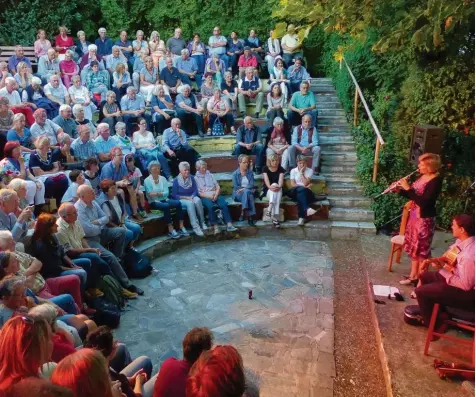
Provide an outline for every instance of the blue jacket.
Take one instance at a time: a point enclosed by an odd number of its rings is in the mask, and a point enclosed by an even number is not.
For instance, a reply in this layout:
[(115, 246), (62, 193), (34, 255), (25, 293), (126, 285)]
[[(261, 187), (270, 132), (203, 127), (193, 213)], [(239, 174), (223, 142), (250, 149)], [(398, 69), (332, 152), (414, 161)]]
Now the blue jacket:
[(188, 189), (185, 189), (181, 187), (178, 183), (177, 178), (174, 179), (172, 187), (171, 198), (176, 199), (174, 200), (179, 200), (181, 195), (185, 197), (189, 196), (194, 197), (198, 197), (198, 190), (196, 182), (194, 176), (189, 176), (192, 180), (192, 187)]
[[(241, 181), (242, 183), (242, 178), (239, 167), (238, 169), (233, 172), (232, 174), (233, 190), (232, 194), (232, 198), (235, 199), (237, 195), (237, 190), (241, 189), (242, 188)], [(248, 170), (246, 176), (250, 184), (250, 185), (254, 187), (254, 176), (252, 170)]]

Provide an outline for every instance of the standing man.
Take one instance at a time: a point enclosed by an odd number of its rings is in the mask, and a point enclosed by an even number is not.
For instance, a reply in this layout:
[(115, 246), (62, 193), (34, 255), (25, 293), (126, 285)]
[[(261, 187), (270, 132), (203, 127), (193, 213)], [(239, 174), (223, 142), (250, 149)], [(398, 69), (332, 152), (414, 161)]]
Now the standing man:
[(210, 48), (209, 52), (210, 57), (213, 57), (213, 55), (218, 55), (221, 60), (223, 60), (226, 69), (230, 68), (229, 67), (229, 58), (226, 52), (227, 42), (226, 38), (223, 35), (222, 37), (220, 29), (217, 25), (213, 30), (213, 35), (209, 39), (208, 43)]
[(260, 175), (262, 171), (262, 164), (264, 147), (261, 142), (261, 135), (258, 127), (254, 125), (251, 117), (248, 116), (244, 118), (244, 124), (239, 127), (237, 131), (235, 148), (232, 154), (238, 156), (241, 154), (251, 154), (256, 155), (256, 163), (255, 172)]
[(295, 31), (295, 26), (292, 24), (290, 24), (287, 29), (287, 34), (282, 37), (281, 42), (281, 47), (283, 51), (283, 55), (285, 63), (289, 67), (295, 59), (304, 57), (301, 49), (302, 43), (299, 42), (299, 38)]
[(106, 37), (106, 30), (104, 27), (100, 27), (98, 31), (99, 36), (100, 37), (95, 40), (95, 44), (97, 47), (97, 52), (99, 56), (103, 57), (112, 53), (113, 42), (110, 38)]
[(321, 151), (318, 141), (318, 133), (317, 128), (312, 125), (312, 119), (310, 115), (304, 115), (302, 119), (302, 125), (295, 127), (292, 134), (291, 145), (288, 149), (289, 153), (290, 168), (292, 169), (296, 167), (296, 157), (299, 155), (312, 156), (312, 168), (316, 175), (318, 175), (318, 171)]
[(174, 32), (174, 36), (168, 39), (166, 43), (166, 48), (170, 50), (175, 60), (181, 56), (181, 50), (185, 48), (186, 48), (186, 44), (184, 40), (181, 36), (182, 36), (182, 29), (180, 28), (176, 28)]

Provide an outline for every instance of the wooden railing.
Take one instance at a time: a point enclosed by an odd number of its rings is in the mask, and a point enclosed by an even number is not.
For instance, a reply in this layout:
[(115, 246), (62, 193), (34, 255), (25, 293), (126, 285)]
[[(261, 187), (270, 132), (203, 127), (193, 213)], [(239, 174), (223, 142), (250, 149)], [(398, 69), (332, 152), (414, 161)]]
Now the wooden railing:
[(376, 135), (376, 144), (374, 157), (372, 181), (375, 183), (377, 178), (378, 169), (378, 165), (379, 155), (380, 149), (385, 143), (375, 122), (360, 87), (344, 57), (342, 57), (341, 64), (340, 66), (342, 67), (342, 62), (344, 63), (349, 74), (353, 82), (355, 87), (354, 108), (354, 127), (357, 127), (358, 123), (358, 109), (359, 97), (366, 111), (367, 115)]

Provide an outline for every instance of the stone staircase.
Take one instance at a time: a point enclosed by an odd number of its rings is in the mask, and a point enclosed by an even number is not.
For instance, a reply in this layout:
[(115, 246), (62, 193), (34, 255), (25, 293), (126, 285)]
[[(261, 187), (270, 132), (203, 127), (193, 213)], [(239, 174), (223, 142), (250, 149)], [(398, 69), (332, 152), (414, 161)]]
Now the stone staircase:
[[(211, 236), (211, 231), (208, 231), (207, 239), (216, 238), (234, 238), (238, 234), (249, 236), (259, 234), (279, 233), (283, 235), (297, 234), (307, 237), (319, 238), (356, 239), (361, 233), (375, 233), (374, 214), (369, 208), (371, 201), (364, 196), (355, 174), (357, 159), (354, 143), (351, 136), (351, 128), (330, 79), (312, 79), (311, 91), (315, 93), (319, 115), (318, 119), (319, 141), (322, 150), (320, 175), (313, 177), (313, 192), (322, 198), (312, 205), (318, 211), (303, 228), (297, 226), (297, 205), (283, 197), (282, 205), (286, 220), (279, 231), (271, 231), (271, 224), (259, 221), (256, 228), (250, 228), (245, 224), (235, 222), (241, 229), (236, 233), (224, 233), (221, 237)], [(237, 167), (237, 158), (231, 155), (235, 142), (235, 136), (226, 135), (222, 137), (190, 137), (189, 143), (201, 154), (201, 158), (207, 162), (209, 170), (213, 172), (221, 187), (222, 195), (227, 199), (232, 218), (236, 221), (241, 213), (241, 205), (231, 199), (232, 187), (231, 174)], [(138, 249), (149, 255), (155, 255), (162, 251), (162, 245), (166, 250), (179, 243), (170, 241), (166, 236), (166, 226), (161, 215), (150, 215), (143, 225), (144, 233)], [(257, 218), (261, 219), (264, 210), (267, 206), (266, 200), (256, 200)], [(264, 110), (260, 118), (254, 121), (264, 132), (267, 124)], [(254, 178), (259, 191), (263, 182), (261, 175)], [(285, 179), (285, 189), (290, 188), (290, 180)], [(242, 124), (243, 120), (239, 118), (235, 122), (236, 127)], [(180, 244), (191, 244), (180, 240)], [(196, 236), (188, 238), (191, 242)], [(264, 82), (265, 91), (268, 83)], [(249, 108), (250, 113), (255, 109)]]
[(331, 223), (331, 237), (336, 238), (353, 238), (362, 233), (375, 233), (374, 218), (374, 212), (369, 209), (371, 201), (363, 195), (361, 187), (355, 174), (357, 163), (357, 157), (355, 147), (351, 134), (351, 127), (347, 119), (330, 78), (312, 79), (311, 89), (315, 94), (319, 114), (318, 118), (319, 142), (322, 149), (321, 164), (321, 176), (325, 178), (327, 197), (330, 204), (329, 219)]

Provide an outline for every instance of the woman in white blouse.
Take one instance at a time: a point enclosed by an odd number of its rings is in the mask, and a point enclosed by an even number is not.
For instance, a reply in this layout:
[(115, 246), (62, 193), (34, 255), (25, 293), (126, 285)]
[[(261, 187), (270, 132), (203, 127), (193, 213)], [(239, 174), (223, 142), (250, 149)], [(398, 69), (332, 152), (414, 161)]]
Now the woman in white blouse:
[(85, 118), (89, 120), (93, 120), (93, 112), (95, 112), (97, 108), (91, 100), (89, 91), (86, 87), (81, 85), (81, 77), (77, 75), (72, 78), (72, 84), (68, 90), (72, 104), (72, 105), (79, 104), (83, 106)]
[(287, 79), (287, 72), (285, 68), (283, 59), (279, 56), (277, 56), (274, 62), (274, 66), (270, 74), (270, 78), (271, 82), (270, 87), (271, 90), (274, 86), (276, 84), (280, 85), (282, 93), (286, 99), (288, 98), (289, 88), (289, 79)]

